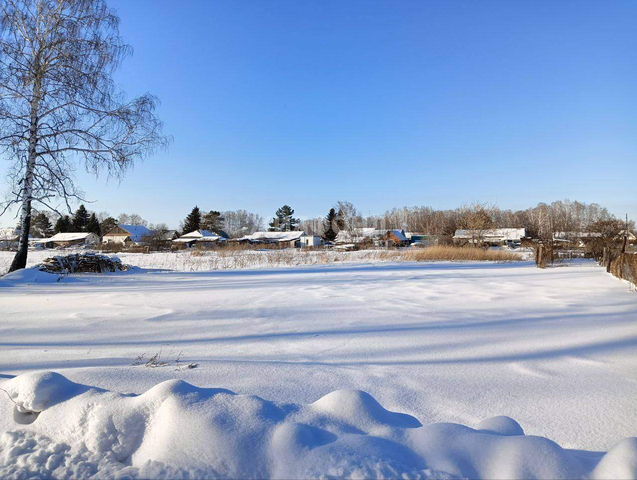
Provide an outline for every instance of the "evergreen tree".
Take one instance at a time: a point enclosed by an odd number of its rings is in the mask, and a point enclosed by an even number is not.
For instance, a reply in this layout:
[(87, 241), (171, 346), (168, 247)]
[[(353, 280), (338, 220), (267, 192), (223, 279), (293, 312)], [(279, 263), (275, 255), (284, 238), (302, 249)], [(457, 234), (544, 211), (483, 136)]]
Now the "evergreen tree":
[(100, 224), (95, 213), (91, 213), (91, 214), (88, 220), (86, 230), (87, 232), (96, 234), (99, 237), (103, 236), (102, 235), (101, 231)]
[(269, 231), (291, 231), (295, 230), (299, 220), (293, 217), (294, 211), (290, 206), (284, 205), (276, 211), (276, 215), (270, 223), (269, 226), (270, 226)]
[(335, 227), (339, 228), (338, 227), (339, 216), (334, 208), (331, 208), (326, 217), (324, 222), (324, 226), (323, 239), (327, 241), (333, 242), (336, 238), (337, 234)]
[(78, 208), (75, 213), (73, 218), (72, 227), (74, 232), (86, 232), (88, 224), (89, 218), (89, 213), (82, 203)]
[(196, 205), (190, 213), (186, 218), (183, 224), (182, 234), (186, 234), (200, 229), (201, 227), (202, 218), (200, 210)]
[(215, 233), (221, 231), (223, 227), (224, 218), (222, 217), (220, 212), (216, 211), (209, 211), (208, 213), (204, 214), (201, 223), (201, 228)]
[(41, 212), (34, 217), (30, 229), (30, 234), (36, 237), (43, 238), (47, 238), (53, 235), (53, 227), (48, 217), (45, 213)]
[(101, 222), (99, 226), (102, 233), (105, 234), (112, 230), (113, 229), (118, 226), (118, 220), (112, 217), (107, 217)]
[(66, 233), (72, 231), (72, 222), (71, 218), (67, 215), (59, 217), (56, 223), (54, 229), (54, 233)]

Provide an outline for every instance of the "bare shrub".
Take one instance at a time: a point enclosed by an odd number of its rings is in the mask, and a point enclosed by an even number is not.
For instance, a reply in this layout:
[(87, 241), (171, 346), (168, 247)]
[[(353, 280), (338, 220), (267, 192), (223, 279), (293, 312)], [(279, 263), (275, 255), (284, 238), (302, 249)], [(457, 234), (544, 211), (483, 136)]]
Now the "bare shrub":
[[(172, 346), (168, 353), (163, 353), (163, 348), (150, 357), (146, 357), (145, 352), (135, 358), (132, 364), (134, 366), (140, 366), (142, 365), (149, 368), (163, 367), (173, 365), (177, 365), (180, 363), (183, 352), (181, 350), (176, 356), (175, 353), (174, 346)], [(196, 367), (188, 367), (192, 369)]]

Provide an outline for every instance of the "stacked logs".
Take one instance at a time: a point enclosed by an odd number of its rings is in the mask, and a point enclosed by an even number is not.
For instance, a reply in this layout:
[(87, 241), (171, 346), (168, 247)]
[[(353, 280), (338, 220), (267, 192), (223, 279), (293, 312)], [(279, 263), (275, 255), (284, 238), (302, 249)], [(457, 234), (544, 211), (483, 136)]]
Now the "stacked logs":
[(122, 271), (128, 270), (131, 266), (123, 264), (119, 258), (93, 253), (78, 253), (62, 256), (57, 256), (45, 259), (38, 267), (39, 270), (49, 273), (61, 274), (76, 273), (100, 273)]

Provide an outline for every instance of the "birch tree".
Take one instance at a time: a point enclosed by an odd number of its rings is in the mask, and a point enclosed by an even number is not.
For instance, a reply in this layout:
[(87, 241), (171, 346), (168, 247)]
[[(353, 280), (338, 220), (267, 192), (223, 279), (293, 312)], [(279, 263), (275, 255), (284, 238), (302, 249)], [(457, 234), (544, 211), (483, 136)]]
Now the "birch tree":
[(167, 145), (169, 139), (161, 134), (161, 121), (154, 115), (157, 99), (148, 93), (128, 101), (115, 86), (111, 75), (132, 49), (119, 36), (119, 18), (104, 0), (1, 0), (0, 5), (0, 154), (11, 162), (8, 175), (9, 191), (0, 214), (4, 213), (13, 205), (19, 205), (19, 224), (21, 233), (17, 252), (9, 271), (25, 268), (32, 208), (34, 202), (56, 210), (55, 202), (62, 201), (70, 212), (70, 202), (83, 196), (74, 183), (74, 170), (78, 164), (93, 174), (104, 172), (113, 177), (121, 177), (134, 162)]

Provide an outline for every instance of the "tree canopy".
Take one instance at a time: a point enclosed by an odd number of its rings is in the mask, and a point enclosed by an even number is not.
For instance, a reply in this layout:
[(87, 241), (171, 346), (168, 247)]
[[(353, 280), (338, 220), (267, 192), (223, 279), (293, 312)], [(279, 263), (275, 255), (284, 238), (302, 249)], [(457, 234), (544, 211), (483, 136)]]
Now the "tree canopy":
[(202, 217), (200, 209), (196, 205), (192, 210), (187, 216), (183, 223), (182, 230), (182, 235), (198, 230), (201, 228)]
[(291, 231), (296, 230), (297, 225), (300, 219), (294, 218), (294, 211), (289, 205), (284, 205), (276, 211), (275, 216), (269, 225), (269, 231)]

